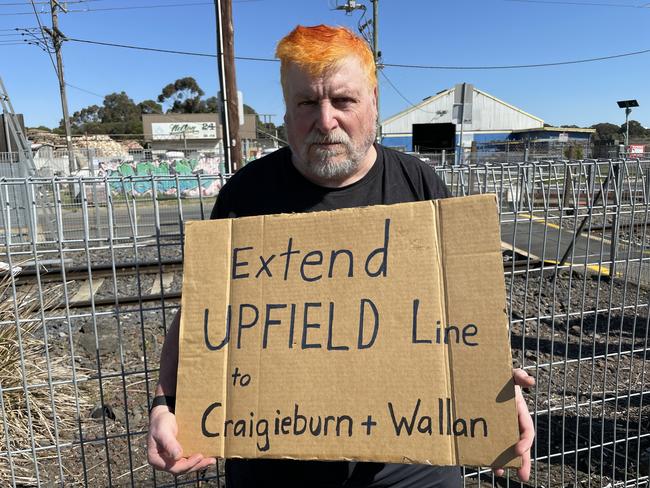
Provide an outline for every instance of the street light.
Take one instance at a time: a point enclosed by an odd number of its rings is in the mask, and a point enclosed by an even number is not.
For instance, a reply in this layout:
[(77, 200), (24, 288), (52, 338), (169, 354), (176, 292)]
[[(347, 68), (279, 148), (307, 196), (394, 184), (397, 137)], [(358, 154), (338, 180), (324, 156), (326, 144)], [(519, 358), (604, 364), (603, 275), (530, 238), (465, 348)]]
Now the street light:
[(637, 100), (631, 99), (633, 100), (627, 100), (617, 101), (618, 107), (625, 109), (626, 123), (626, 131), (625, 148), (625, 152), (626, 158), (628, 154), (629, 138), (629, 126), (628, 119), (633, 107), (638, 107), (639, 105)]

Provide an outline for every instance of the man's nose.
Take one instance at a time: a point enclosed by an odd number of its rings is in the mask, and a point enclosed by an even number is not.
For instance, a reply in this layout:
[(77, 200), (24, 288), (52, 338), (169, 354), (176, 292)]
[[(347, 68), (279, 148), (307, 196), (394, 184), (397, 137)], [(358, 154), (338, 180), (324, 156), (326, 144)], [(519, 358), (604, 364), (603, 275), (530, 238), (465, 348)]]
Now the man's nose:
[(338, 127), (338, 122), (335, 115), (336, 112), (332, 105), (326, 102), (324, 102), (319, 104), (319, 109), (317, 121), (317, 127), (320, 131), (325, 132), (329, 132), (333, 130)]

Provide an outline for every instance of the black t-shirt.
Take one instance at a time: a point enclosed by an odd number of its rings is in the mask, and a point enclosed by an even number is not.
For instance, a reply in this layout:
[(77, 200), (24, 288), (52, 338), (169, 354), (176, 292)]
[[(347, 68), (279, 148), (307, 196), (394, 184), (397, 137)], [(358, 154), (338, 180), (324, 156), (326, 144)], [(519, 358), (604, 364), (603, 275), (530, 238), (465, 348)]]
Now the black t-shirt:
[(361, 180), (342, 188), (324, 188), (308, 181), (297, 171), (291, 161), (291, 150), (286, 147), (245, 166), (235, 174), (221, 190), (210, 218), (223, 218), (285, 213), (316, 211), (384, 204), (392, 204), (442, 198), (450, 196), (444, 184), (431, 168), (417, 158), (377, 145), (377, 160), (370, 170)]
[[(211, 218), (228, 218), (283, 213), (320, 211), (383, 204), (392, 204), (449, 197), (445, 185), (430, 167), (416, 158), (375, 144), (377, 158), (372, 168), (361, 180), (342, 188), (325, 188), (309, 182), (292, 165), (290, 148), (283, 148), (245, 166), (235, 174), (221, 190), (211, 213)], [(282, 486), (286, 488), (383, 487), (402, 488), (461, 487), (460, 469), (453, 467), (436, 467), (421, 465), (348, 462), (342, 461), (331, 462), (255, 459), (247, 460), (231, 459), (226, 462), (227, 488), (254, 488), (260, 486)]]

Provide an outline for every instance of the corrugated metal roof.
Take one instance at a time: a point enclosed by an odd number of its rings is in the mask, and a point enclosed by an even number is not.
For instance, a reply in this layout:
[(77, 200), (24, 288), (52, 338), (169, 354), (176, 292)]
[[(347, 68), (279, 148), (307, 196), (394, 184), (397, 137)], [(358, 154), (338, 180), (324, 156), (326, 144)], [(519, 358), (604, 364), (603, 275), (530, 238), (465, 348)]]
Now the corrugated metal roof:
[(455, 90), (452, 88), (439, 92), (435, 95), (424, 98), (422, 101), (415, 105), (411, 106), (381, 122), (382, 125), (389, 123), (397, 119), (402, 116), (407, 114), (413, 111), (421, 109), (425, 105), (429, 104), (437, 99), (441, 98), (447, 94)]
[[(381, 122), (382, 125), (388, 124), (414, 111), (421, 110), (426, 106), (447, 95), (454, 92), (454, 88), (450, 88), (439, 92), (435, 95), (427, 97), (417, 104), (413, 105), (382, 121)], [(484, 91), (474, 87), (474, 91), (507, 107), (512, 110), (537, 121), (542, 125), (544, 123), (543, 119), (539, 118), (492, 95)]]

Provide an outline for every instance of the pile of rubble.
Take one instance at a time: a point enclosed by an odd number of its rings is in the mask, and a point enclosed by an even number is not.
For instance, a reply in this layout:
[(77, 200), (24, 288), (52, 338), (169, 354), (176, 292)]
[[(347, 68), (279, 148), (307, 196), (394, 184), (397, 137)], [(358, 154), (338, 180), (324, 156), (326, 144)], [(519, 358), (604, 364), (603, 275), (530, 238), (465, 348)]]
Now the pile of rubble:
[[(85, 135), (81, 136), (73, 136), (72, 140), (74, 148), (83, 153), (91, 149), (95, 157), (112, 158), (123, 158), (128, 156), (130, 150), (143, 150), (142, 145), (137, 141), (132, 139), (120, 141), (116, 141), (107, 135)], [(28, 137), (32, 142), (34, 147), (44, 145), (50, 146), (55, 150), (65, 150), (66, 146), (65, 137), (54, 133), (41, 130), (29, 129), (27, 132)]]
[(75, 149), (87, 150), (92, 149), (97, 157), (127, 157), (130, 147), (124, 144), (111, 139), (108, 135), (85, 135), (81, 136), (73, 137), (73, 145)]

